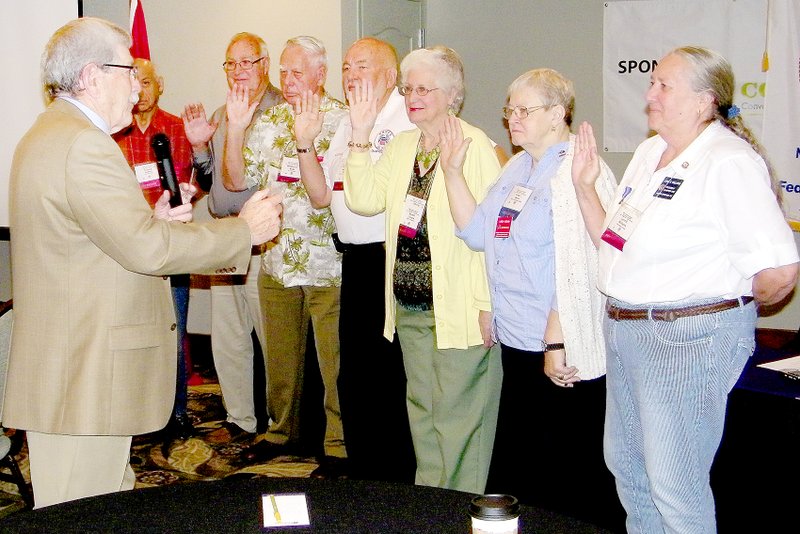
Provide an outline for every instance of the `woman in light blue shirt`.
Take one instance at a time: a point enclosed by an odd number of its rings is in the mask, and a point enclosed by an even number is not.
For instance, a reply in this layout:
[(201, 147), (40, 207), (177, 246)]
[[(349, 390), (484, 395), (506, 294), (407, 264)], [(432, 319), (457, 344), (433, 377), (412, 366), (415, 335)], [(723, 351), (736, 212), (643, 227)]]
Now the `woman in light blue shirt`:
[[(602, 453), (605, 383), (605, 348), (602, 333), (603, 300), (597, 288), (597, 253), (582, 217), (571, 176), (571, 170), (575, 136), (570, 133), (574, 103), (573, 83), (552, 69), (536, 69), (519, 76), (508, 89), (508, 105), (503, 109), (513, 144), (524, 149), (508, 162), (481, 204), (477, 204), (461, 176), (461, 155), (472, 141), (464, 138), (457, 121), (448, 121), (441, 157), (456, 234), (472, 249), (484, 251), (493, 313), (493, 336), (501, 344), (504, 375), (497, 432), (487, 491), (513, 494), (524, 502), (560, 508), (569, 513), (591, 519), (607, 515), (609, 506), (621, 511), (615, 498), (612, 479), (603, 462)], [(602, 163), (602, 178), (597, 181), (597, 196), (608, 203), (617, 185), (610, 170)], [(576, 476), (585, 476), (587, 480), (602, 480), (608, 486), (605, 490), (576, 481)], [(522, 434), (532, 435), (532, 440), (521, 439)], [(522, 425), (534, 431), (520, 432)]]

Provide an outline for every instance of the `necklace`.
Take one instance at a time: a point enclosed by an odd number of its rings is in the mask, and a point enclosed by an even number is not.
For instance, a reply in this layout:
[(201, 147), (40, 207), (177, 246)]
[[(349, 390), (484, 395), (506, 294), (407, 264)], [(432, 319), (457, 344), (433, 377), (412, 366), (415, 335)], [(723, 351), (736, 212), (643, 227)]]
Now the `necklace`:
[(433, 163), (435, 163), (439, 156), (440, 152), (440, 148), (438, 144), (432, 149), (428, 151), (423, 149), (424, 134), (422, 134), (419, 141), (416, 154), (416, 159), (422, 168), (427, 169), (431, 167)]

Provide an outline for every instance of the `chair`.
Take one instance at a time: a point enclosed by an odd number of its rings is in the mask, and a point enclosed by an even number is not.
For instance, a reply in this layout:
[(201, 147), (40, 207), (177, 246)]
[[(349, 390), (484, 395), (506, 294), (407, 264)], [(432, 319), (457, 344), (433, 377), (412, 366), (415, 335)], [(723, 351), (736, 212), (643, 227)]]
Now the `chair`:
[[(0, 425), (0, 480), (11, 482), (17, 486), (20, 494), (28, 507), (33, 507), (33, 497), (32, 492), (19, 467), (15, 458), (22, 446), (23, 438), (23, 432), (17, 430), (10, 436), (6, 434), (2, 426)], [(8, 302), (0, 302), (0, 423), (2, 422), (2, 416), (5, 386), (13, 320), (13, 303), (10, 299)]]

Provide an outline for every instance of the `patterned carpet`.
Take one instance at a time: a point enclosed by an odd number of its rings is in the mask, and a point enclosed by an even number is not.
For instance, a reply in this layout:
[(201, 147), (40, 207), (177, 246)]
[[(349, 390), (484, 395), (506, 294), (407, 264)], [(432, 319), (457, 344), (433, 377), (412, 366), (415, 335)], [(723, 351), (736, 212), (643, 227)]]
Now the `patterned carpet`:
[[(250, 441), (230, 441), (227, 431), (220, 426), (224, 421), (225, 415), (218, 384), (208, 383), (189, 387), (189, 410), (195, 430), (195, 436), (186, 440), (168, 440), (162, 432), (134, 437), (131, 456), (131, 464), (137, 476), (136, 488), (214, 480), (233, 476), (250, 478), (258, 476), (277, 477), (306, 477), (318, 466), (314, 456), (282, 456), (262, 464), (243, 464), (239, 459), (239, 453), (248, 445)], [(24, 503), (15, 485), (0, 481), (0, 519), (24, 508)], [(30, 481), (27, 448), (23, 447), (16, 457), (24, 476)]]

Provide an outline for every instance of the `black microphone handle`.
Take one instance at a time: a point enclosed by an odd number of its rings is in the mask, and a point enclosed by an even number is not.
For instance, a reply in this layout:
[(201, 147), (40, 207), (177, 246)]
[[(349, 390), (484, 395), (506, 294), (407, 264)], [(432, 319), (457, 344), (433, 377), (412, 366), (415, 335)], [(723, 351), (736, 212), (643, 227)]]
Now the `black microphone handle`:
[(171, 195), (169, 201), (171, 207), (176, 207), (183, 204), (182, 198), (172, 160), (169, 139), (164, 133), (158, 133), (152, 137), (151, 145), (154, 151), (162, 187), (164, 189), (170, 191)]

